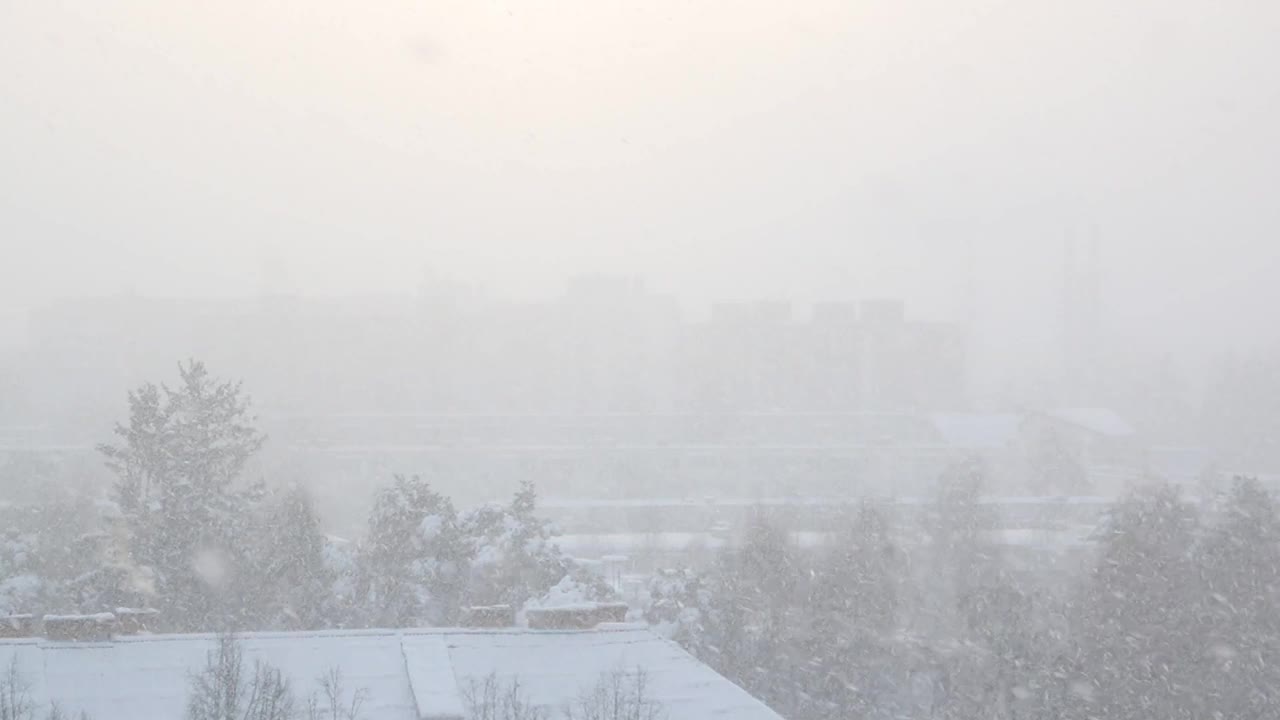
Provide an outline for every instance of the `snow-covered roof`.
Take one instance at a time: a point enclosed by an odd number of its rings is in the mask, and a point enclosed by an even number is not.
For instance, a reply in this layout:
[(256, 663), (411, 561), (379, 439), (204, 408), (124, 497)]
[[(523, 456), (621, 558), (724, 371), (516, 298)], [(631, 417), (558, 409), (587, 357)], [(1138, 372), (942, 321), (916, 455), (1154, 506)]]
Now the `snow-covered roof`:
[[(246, 667), (259, 659), (280, 669), (302, 698), (317, 689), (317, 678), (337, 666), (350, 693), (360, 689), (366, 697), (362, 715), (366, 720), (418, 720), (465, 717), (464, 689), (492, 674), (505, 683), (517, 678), (528, 700), (555, 713), (595, 685), (603, 671), (644, 669), (651, 698), (664, 707), (668, 720), (698, 720), (717, 717), (747, 720), (781, 720), (773, 711), (672, 643), (639, 626), (607, 626), (588, 631), (477, 630), (329, 631), (290, 633), (251, 633), (240, 636)], [(72, 717), (84, 711), (95, 720), (136, 720), (140, 718), (175, 718), (184, 716), (191, 673), (201, 669), (217, 638), (211, 635), (143, 635), (98, 642), (55, 642), (39, 639), (0, 640), (0, 667), (15, 662), (34, 704), (46, 708), (53, 702)]]

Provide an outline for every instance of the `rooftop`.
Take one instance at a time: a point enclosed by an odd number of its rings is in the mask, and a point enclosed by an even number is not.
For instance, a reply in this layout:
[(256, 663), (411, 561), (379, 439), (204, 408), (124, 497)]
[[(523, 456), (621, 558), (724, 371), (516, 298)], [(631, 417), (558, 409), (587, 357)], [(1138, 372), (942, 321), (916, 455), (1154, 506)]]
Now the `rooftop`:
[[(574, 631), (438, 629), (248, 633), (239, 636), (246, 666), (259, 659), (277, 668), (289, 678), (298, 697), (306, 697), (317, 688), (317, 677), (339, 667), (349, 692), (361, 691), (366, 698), (361, 715), (367, 720), (414, 720), (465, 718), (465, 689), (493, 674), (504, 683), (517, 678), (529, 702), (548, 708), (552, 716), (595, 685), (604, 671), (644, 669), (651, 699), (662, 706), (668, 720), (731, 718), (738, 720), (781, 720), (776, 713), (672, 643), (639, 626), (621, 625)], [(0, 639), (0, 663), (7, 669), (13, 662), (35, 706), (46, 709), (52, 701), (73, 718), (83, 711), (94, 720), (130, 720), (184, 717), (191, 674), (200, 670), (218, 639), (213, 635), (141, 635), (96, 642), (57, 642), (44, 639)]]

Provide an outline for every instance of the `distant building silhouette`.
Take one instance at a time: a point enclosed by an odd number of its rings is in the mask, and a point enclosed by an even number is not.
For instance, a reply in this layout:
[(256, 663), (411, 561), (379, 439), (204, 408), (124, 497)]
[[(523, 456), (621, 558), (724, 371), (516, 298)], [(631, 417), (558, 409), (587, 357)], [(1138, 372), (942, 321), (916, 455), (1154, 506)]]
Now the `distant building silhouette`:
[(789, 301), (717, 303), (706, 320), (686, 321), (675, 298), (650, 292), (638, 277), (586, 276), (573, 279), (562, 296), (541, 302), (450, 302), (440, 297), (356, 297), (322, 300), (279, 294), (236, 300), (150, 299), (133, 296), (65, 301), (39, 311), (32, 319), (31, 344), (23, 371), (29, 387), (66, 389), (40, 402), (45, 417), (116, 409), (124, 390), (146, 380), (167, 377), (178, 360), (198, 356), (223, 375), (244, 379), (264, 413), (509, 413), (879, 411), (963, 409), (967, 390), (963, 332), (958, 325), (910, 320), (901, 299), (816, 305), (808, 319), (797, 318)]

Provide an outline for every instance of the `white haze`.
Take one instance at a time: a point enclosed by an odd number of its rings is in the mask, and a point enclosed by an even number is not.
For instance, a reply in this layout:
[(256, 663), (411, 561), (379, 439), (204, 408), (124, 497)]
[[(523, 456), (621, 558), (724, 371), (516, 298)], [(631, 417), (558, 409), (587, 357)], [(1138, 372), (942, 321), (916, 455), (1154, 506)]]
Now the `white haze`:
[(1280, 207), (1270, 197), (1280, 182), (1280, 93), (1274, 80), (1280, 11), (1270, 2), (826, 2), (484, 3), (480, 2), (227, 2), (190, 6), (145, 2), (4, 4), (0, 17), (0, 216), (5, 253), (0, 271), (6, 345), (22, 344), (25, 311), (54, 298), (131, 292), (151, 296), (250, 296), (265, 289), (314, 295), (414, 293), (428, 276), (441, 276), (511, 297), (553, 296), (568, 275), (598, 271), (635, 273), (696, 309), (709, 300), (744, 298), (816, 300), (885, 296), (906, 297), (915, 315), (973, 322), (980, 381), (1014, 372), (1033, 377), (1059, 353), (1063, 243), (1098, 238), (1105, 337), (1123, 340), (1117, 352), (1177, 356), (1192, 368), (1231, 350), (1273, 345), (1276, 333), (1261, 311), (1276, 299), (1269, 286), (1280, 263)]
[(1280, 3), (1275, 0), (550, 0), (0, 0), (0, 720), (226, 719), (749, 720), (1274, 720), (1280, 713), (1280, 291)]

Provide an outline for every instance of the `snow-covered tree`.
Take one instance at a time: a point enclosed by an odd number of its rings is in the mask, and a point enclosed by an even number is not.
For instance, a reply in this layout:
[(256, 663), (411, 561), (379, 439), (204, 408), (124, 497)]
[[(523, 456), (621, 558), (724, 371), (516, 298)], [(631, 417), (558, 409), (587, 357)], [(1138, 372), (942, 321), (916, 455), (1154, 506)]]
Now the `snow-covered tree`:
[(310, 497), (303, 488), (293, 488), (271, 501), (265, 511), (249, 561), (251, 571), (244, 573), (245, 580), (240, 591), (259, 619), (258, 626), (279, 629), (301, 629), (323, 627), (326, 623), (328, 610), (332, 603), (333, 576), (326, 560), (326, 539), (322, 532)]
[(644, 613), (644, 619), (656, 632), (686, 647), (691, 647), (701, 635), (704, 611), (710, 597), (709, 592), (703, 588), (702, 578), (691, 569), (662, 569), (650, 580)]
[(825, 630), (831, 633), (881, 634), (893, 631), (896, 623), (897, 602), (898, 564), (902, 559), (884, 514), (870, 503), (863, 503), (835, 536), (831, 547), (819, 561), (818, 580), (814, 583), (810, 603), (815, 611), (827, 617), (831, 624)]
[(322, 550), (325, 573), (330, 583), (324, 594), (324, 626), (329, 627), (349, 627), (362, 625), (366, 615), (363, 611), (360, 594), (361, 582), (360, 549), (357, 544), (342, 538), (325, 536)]
[(575, 570), (575, 562), (562, 552), (554, 540), (554, 531), (550, 523), (536, 515), (537, 489), (526, 481), (508, 505), (485, 505), (466, 514), (461, 521), (462, 530), (468, 544), (471, 561), (470, 580), (467, 592), (467, 602), (471, 605), (507, 605), (518, 609), (544, 596)]
[(149, 383), (129, 393), (129, 423), (116, 425), (121, 444), (99, 446), (116, 477), (115, 499), (131, 525), (133, 558), (154, 571), (156, 586), (169, 618), (177, 627), (202, 628), (223, 624), (226, 598), (221, 596), (244, 553), (240, 542), (247, 536), (245, 522), (261, 489), (246, 491), (239, 482), (242, 469), (265, 440), (253, 426), (249, 399), (242, 393), (241, 384), (214, 379), (199, 361), (179, 365), (180, 383), (176, 388)]
[(554, 585), (539, 596), (531, 598), (523, 604), (523, 609), (561, 607), (569, 605), (578, 605), (591, 602), (608, 602), (616, 599), (613, 589), (600, 577), (587, 568), (575, 563), (570, 566), (567, 573)]
[(359, 594), (367, 624), (396, 627), (446, 624), (456, 618), (467, 575), (469, 549), (460, 531), (456, 512), (450, 500), (436, 492), (421, 477), (397, 475), (391, 485), (379, 491), (369, 521), (368, 535), (359, 555)]
[(923, 520), (923, 530), (928, 540), (928, 553), (921, 568), (926, 574), (917, 580), (924, 583), (923, 591), (916, 599), (917, 609), (912, 620), (918, 630), (930, 636), (952, 636), (960, 625), (961, 604), (966, 596), (998, 581), (1001, 564), (998, 549), (991, 541), (990, 533), (999, 525), (996, 513), (980, 500), (986, 471), (979, 461), (968, 461), (948, 470), (940, 480), (936, 498)]
[(51, 577), (57, 584), (54, 601), (46, 607), (57, 612), (92, 613), (109, 612), (121, 607), (136, 608), (150, 607), (155, 601), (152, 577), (148, 569), (138, 567), (124, 549), (116, 546), (117, 538), (108, 530), (82, 535), (72, 547), (76, 561), (63, 569), (71, 574)]
[[(1202, 590), (1200, 594), (1201, 618), (1198, 644), (1209, 666), (1200, 676), (1202, 683), (1197, 694), (1208, 699), (1210, 709), (1223, 717), (1242, 718), (1280, 717), (1280, 620), (1275, 609), (1280, 606), (1280, 522), (1271, 496), (1255, 478), (1236, 478), (1231, 489), (1219, 500), (1214, 525), (1208, 529), (1204, 540), (1197, 548), (1195, 563)], [(1182, 602), (1193, 602), (1189, 594)]]
[(36, 537), (30, 533), (10, 528), (0, 538), (0, 614), (31, 613), (37, 611), (37, 604), (42, 602), (45, 582), (39, 573)]
[(59, 499), (50, 503), (9, 509), (0, 520), (6, 528), (0, 544), (0, 612), (47, 613), (92, 613), (109, 611), (122, 606), (145, 606), (150, 600), (146, 576), (131, 561), (120, 537), (115, 532), (118, 528), (114, 506), (106, 502), (92, 503), (82, 499)]
[(789, 650), (798, 659), (801, 712), (809, 717), (837, 717), (842, 714), (866, 712), (874, 698), (871, 690), (875, 679), (885, 673), (892, 639), (897, 628), (897, 563), (901, 560), (885, 516), (873, 506), (864, 502), (852, 516), (845, 519), (830, 548), (816, 559), (807, 591), (788, 642)]
[(979, 717), (996, 720), (1032, 717), (1058, 717), (1065, 705), (1080, 705), (1081, 699), (1071, 700), (1071, 688), (1085, 679), (1078, 662), (1076, 649), (1066, 635), (1065, 610), (1058, 601), (1029, 587), (1007, 572), (999, 572), (995, 579), (970, 590), (960, 599), (961, 625), (958, 637), (942, 664), (949, 692), (942, 698), (941, 716), (957, 720)]
[(792, 675), (799, 669), (787, 660), (790, 625), (796, 614), (796, 599), (806, 592), (801, 583), (804, 574), (784, 531), (762, 518), (756, 518), (748, 527), (741, 547), (723, 554), (705, 580), (709, 598), (702, 615), (701, 634), (693, 640), (691, 650), (701, 659), (745, 688), (774, 702), (780, 701), (785, 691), (796, 686)]
[(1197, 576), (1191, 559), (1198, 526), (1196, 511), (1171, 486), (1161, 486), (1142, 491), (1117, 504), (1103, 526), (1099, 559), (1084, 587), (1077, 632), (1082, 643), (1090, 693), (1096, 704), (1090, 708), (1093, 716), (1113, 718), (1172, 718), (1211, 717), (1197, 711), (1205, 700), (1196, 690), (1205, 648), (1198, 644)]

